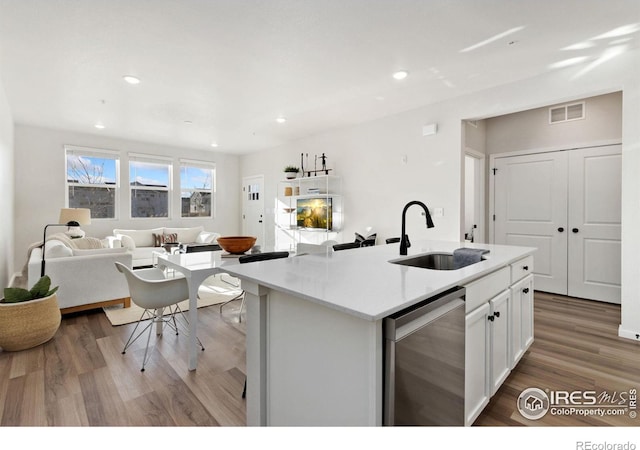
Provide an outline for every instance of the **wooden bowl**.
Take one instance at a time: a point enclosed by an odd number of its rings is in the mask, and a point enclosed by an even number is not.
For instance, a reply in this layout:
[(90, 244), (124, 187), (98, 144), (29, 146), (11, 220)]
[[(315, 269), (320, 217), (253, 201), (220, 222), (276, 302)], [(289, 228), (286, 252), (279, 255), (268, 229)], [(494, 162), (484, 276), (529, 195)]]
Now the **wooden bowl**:
[(223, 237), (218, 237), (217, 242), (220, 247), (227, 252), (231, 254), (242, 254), (246, 252), (252, 248), (255, 243), (257, 238), (253, 236), (227, 236)]

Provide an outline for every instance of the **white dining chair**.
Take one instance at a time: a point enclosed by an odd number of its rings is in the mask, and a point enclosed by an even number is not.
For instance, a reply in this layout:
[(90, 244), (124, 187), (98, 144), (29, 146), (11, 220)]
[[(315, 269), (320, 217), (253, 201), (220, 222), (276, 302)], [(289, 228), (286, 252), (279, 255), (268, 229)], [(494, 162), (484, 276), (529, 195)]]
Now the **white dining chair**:
[[(177, 304), (189, 298), (189, 292), (186, 277), (167, 279), (162, 269), (154, 268), (133, 270), (123, 264), (116, 262), (116, 267), (119, 272), (123, 273), (126, 278), (129, 288), (131, 301), (143, 310), (141, 315), (123, 349), (122, 354), (146, 331), (148, 331), (147, 342), (143, 359), (141, 371), (144, 371), (151, 354), (149, 347), (153, 326), (155, 325), (160, 328), (157, 334), (161, 334), (161, 330), (167, 325), (178, 335), (180, 327), (188, 333), (188, 321)], [(143, 329), (136, 333), (140, 325), (146, 321)], [(198, 338), (199, 347), (204, 351), (203, 345)], [(164, 308), (169, 308), (169, 314), (164, 314)], [(186, 325), (179, 324), (180, 320), (184, 321)]]

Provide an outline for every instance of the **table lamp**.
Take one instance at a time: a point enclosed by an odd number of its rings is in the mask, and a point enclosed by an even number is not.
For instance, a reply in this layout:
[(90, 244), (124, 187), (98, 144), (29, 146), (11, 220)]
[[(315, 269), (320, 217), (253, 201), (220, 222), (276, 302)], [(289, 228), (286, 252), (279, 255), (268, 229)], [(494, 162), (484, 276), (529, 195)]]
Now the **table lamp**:
[(62, 208), (60, 212), (59, 223), (53, 224), (47, 224), (44, 229), (43, 237), (41, 271), (41, 278), (45, 273), (45, 249), (47, 228), (51, 226), (66, 226), (68, 229), (66, 233), (70, 238), (75, 238), (84, 237), (85, 232), (80, 229), (80, 225), (91, 225), (91, 211), (87, 208)]

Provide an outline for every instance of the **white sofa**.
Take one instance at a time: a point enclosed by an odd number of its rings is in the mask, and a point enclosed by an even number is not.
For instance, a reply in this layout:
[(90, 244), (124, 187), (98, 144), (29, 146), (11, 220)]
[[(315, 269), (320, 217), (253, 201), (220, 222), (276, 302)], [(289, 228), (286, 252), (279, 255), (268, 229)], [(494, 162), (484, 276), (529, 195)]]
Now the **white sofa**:
[(150, 229), (140, 229), (136, 230), (126, 229), (113, 229), (113, 236), (108, 237), (110, 248), (116, 248), (123, 247), (132, 252), (132, 263), (134, 268), (153, 265), (153, 251), (157, 251), (161, 248), (157, 243), (156, 236), (167, 236), (173, 234), (177, 234), (177, 242), (183, 244), (216, 244), (219, 234), (214, 232), (205, 231), (201, 225), (197, 227), (174, 228), (168, 227), (162, 227)]
[[(53, 286), (59, 286), (57, 293), (58, 304), (63, 313), (68, 313), (121, 303), (127, 308), (130, 304), (129, 290), (125, 277), (116, 270), (115, 262), (120, 262), (132, 268), (132, 255), (126, 248), (114, 249), (109, 248), (89, 249), (70, 248), (64, 240), (48, 239), (45, 248), (45, 274), (51, 278)], [(27, 284), (30, 289), (41, 277), (42, 248), (38, 247), (32, 250), (29, 256), (27, 271)]]

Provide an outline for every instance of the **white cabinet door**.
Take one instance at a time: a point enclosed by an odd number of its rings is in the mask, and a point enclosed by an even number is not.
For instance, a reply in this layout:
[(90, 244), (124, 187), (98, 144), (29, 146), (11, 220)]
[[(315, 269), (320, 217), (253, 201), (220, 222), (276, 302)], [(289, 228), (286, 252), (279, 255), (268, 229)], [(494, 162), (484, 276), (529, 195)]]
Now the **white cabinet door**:
[(526, 350), (531, 344), (533, 340), (533, 275), (530, 275), (516, 283), (511, 287), (510, 322), (510, 366), (512, 370), (515, 367)]
[(490, 355), (489, 328), (489, 320), (490, 308), (489, 303), (485, 303), (466, 315), (465, 356), (465, 425), (471, 425), (488, 403), (490, 398), (489, 385), (489, 359)]
[(531, 275), (523, 280), (523, 285), (521, 291), (521, 340), (523, 347), (523, 353), (530, 347), (534, 339), (534, 277)]
[(510, 330), (510, 366), (512, 370), (521, 358), (524, 352), (524, 345), (522, 339), (522, 303), (523, 287), (525, 280), (522, 280), (511, 287)]
[(511, 369), (509, 349), (509, 344), (510, 338), (509, 329), (510, 307), (509, 309), (510, 291), (507, 290), (495, 297), (490, 302), (490, 314), (488, 317), (490, 324), (490, 364), (491, 396), (495, 393), (502, 384), (509, 374)]
[(568, 295), (620, 304), (621, 295), (621, 146), (614, 146), (574, 150), (569, 153), (569, 207), (568, 232), (569, 246)]
[(551, 152), (532, 155), (496, 158), (495, 165), (497, 170), (494, 177), (495, 213), (495, 224), (494, 239), (496, 244), (501, 244), (534, 247), (538, 249), (534, 254), (536, 283), (536, 287), (543, 291), (567, 295), (567, 289), (567, 152)]

